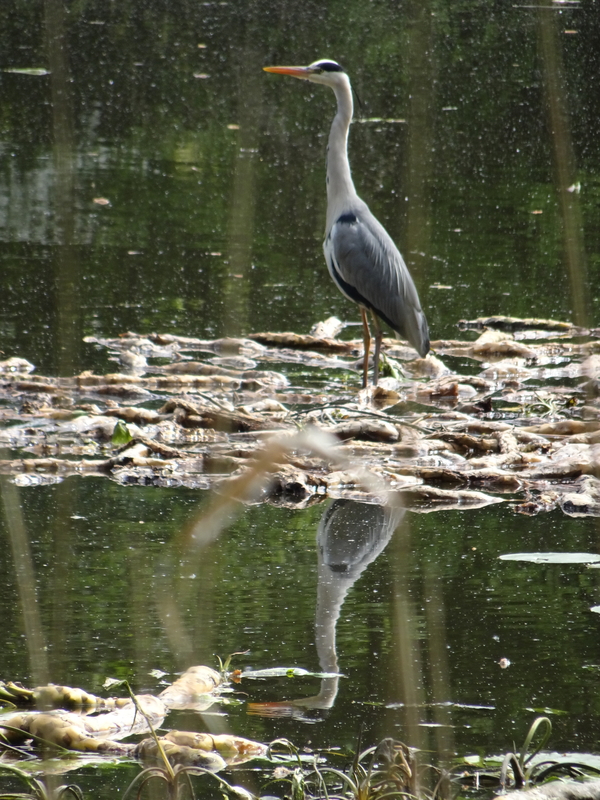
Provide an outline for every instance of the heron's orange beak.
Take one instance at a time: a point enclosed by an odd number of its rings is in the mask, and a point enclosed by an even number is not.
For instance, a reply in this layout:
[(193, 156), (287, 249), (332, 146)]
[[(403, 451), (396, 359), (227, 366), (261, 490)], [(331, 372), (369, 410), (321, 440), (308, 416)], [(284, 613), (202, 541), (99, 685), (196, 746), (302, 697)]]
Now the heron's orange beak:
[(263, 70), (272, 73), (287, 75), (302, 79), (308, 79), (312, 72), (309, 67), (285, 66), (272, 66), (268, 67), (263, 67)]

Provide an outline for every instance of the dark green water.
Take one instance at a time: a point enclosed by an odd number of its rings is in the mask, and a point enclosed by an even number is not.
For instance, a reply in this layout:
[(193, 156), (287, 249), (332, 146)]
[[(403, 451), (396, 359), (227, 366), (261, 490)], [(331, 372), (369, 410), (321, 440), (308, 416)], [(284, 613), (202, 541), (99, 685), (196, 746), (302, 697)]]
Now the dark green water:
[[(0, 9), (0, 349), (29, 360), (45, 375), (108, 366), (83, 336), (156, 331), (206, 337), (270, 330), (304, 331), (331, 313), (356, 324), (358, 312), (339, 294), (327, 275), (321, 248), (325, 209), (324, 152), (335, 100), (329, 90), (262, 73), (262, 66), (335, 58), (347, 67), (362, 102), (361, 119), (351, 129), (350, 157), (357, 189), (399, 244), (416, 281), (434, 339), (455, 336), (457, 320), (495, 313), (568, 319), (595, 325), (600, 285), (600, 17), (595, 2), (535, 5), (470, 0), (437, 2), (217, 3), (156, 0), (72, 3), (6, 0)], [(366, 743), (388, 735), (435, 750), (494, 753), (520, 743), (537, 708), (558, 708), (552, 745), (558, 749), (596, 751), (600, 726), (596, 665), (600, 664), (599, 618), (588, 609), (600, 603), (597, 571), (581, 566), (544, 566), (497, 561), (501, 553), (534, 550), (596, 551), (599, 537), (595, 520), (561, 516), (520, 517), (506, 504), (478, 511), (410, 515), (382, 553), (350, 586), (337, 626), (337, 656), (343, 677), (333, 708), (281, 719), (248, 715), (246, 703), (194, 723), (265, 740), (284, 735), (299, 744), (352, 746), (363, 720)], [(240, 661), (255, 667), (290, 665), (320, 669), (314, 626), (320, 576), (316, 540), (324, 504), (300, 512), (264, 506), (248, 508), (217, 541), (189, 558), (174, 584), (172, 546), (209, 498), (191, 491), (117, 486), (106, 481), (69, 479), (64, 485), (4, 488), (5, 515), (0, 521), (2, 559), (0, 679), (36, 680), (35, 645), (25, 634), (23, 603), (10, 533), (19, 507), (31, 549), (41, 637), (50, 679), (98, 691), (106, 676), (130, 678), (137, 689), (156, 689), (150, 669), (174, 671), (249, 648)], [(265, 702), (317, 695), (318, 679), (243, 685), (251, 701)], [(89, 792), (114, 797), (115, 777), (105, 784), (93, 771)], [(440, 708), (443, 701), (487, 708)], [(415, 713), (400, 706), (413, 698), (419, 707)], [(35, 67), (49, 74), (11, 72)]]
[[(554, 748), (595, 752), (600, 723), (596, 686), (600, 652), (597, 615), (588, 610), (600, 602), (598, 572), (583, 565), (538, 565), (499, 561), (501, 553), (543, 550), (595, 551), (598, 531), (594, 519), (568, 520), (559, 513), (537, 518), (517, 517), (508, 505), (477, 511), (407, 514), (385, 550), (362, 571), (323, 570), (316, 539), (323, 548), (323, 521), (328, 502), (300, 512), (266, 505), (247, 509), (217, 540), (180, 558), (176, 547), (209, 498), (188, 490), (122, 488), (101, 480), (69, 481), (59, 486), (17, 489), (31, 548), (41, 634), (51, 679), (99, 692), (105, 677), (128, 677), (137, 689), (155, 691), (159, 683), (147, 673), (153, 668), (173, 673), (193, 663), (215, 663), (215, 655), (250, 650), (235, 661), (239, 667), (301, 666), (311, 670), (325, 669), (315, 632), (325, 585), (329, 586), (328, 614), (348, 590), (336, 628), (338, 669), (344, 674), (332, 708), (296, 708), (293, 715), (270, 719), (250, 714), (248, 703), (299, 700), (319, 693), (319, 679), (247, 681), (237, 688), (242, 705), (224, 709), (226, 717), (180, 713), (169, 725), (232, 732), (266, 741), (282, 735), (301, 745), (352, 747), (362, 723), (367, 742), (389, 735), (405, 740), (418, 735), (421, 745), (436, 750), (443, 740), (458, 753), (504, 751), (523, 736), (537, 709), (548, 708), (565, 713), (555, 718)], [(2, 674), (33, 684), (40, 665), (31, 666), (18, 598), (22, 586), (8, 556), (5, 562), (2, 601), (4, 628)], [(416, 727), (404, 704), (412, 697), (417, 702)], [(2, 548), (8, 554), (14, 546), (3, 529)], [(504, 670), (499, 663), (503, 657), (512, 663)], [(345, 535), (357, 536), (350, 525)]]

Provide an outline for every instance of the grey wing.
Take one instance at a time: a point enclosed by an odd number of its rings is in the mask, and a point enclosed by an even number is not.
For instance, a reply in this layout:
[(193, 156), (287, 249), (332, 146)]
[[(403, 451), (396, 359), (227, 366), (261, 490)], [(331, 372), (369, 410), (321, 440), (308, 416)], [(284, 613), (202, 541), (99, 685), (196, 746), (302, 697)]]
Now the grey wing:
[(328, 268), (334, 280), (345, 295), (361, 305), (371, 309), (404, 338), (412, 344), (423, 358), (429, 350), (429, 338), (427, 321), (421, 307), (416, 288), (401, 255), (387, 232), (367, 209), (363, 212), (341, 214), (334, 223), (325, 240), (324, 247)]

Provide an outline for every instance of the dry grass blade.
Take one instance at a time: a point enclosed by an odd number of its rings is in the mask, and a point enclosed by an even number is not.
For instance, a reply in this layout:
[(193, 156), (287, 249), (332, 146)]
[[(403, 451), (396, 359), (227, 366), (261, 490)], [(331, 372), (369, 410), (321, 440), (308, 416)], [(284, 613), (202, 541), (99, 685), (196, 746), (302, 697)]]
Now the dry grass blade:
[[(155, 731), (154, 727), (149, 717), (144, 710), (132, 690), (127, 680), (118, 681), (110, 680), (109, 683), (111, 688), (120, 685), (125, 686), (136, 709), (136, 714), (139, 713), (145, 720), (148, 726), (151, 735), (156, 745), (166, 772), (170, 781), (173, 781), (175, 777), (174, 771), (165, 752), (161, 742)], [(135, 716), (132, 724), (135, 722)], [(108, 684), (105, 681), (105, 686)]]

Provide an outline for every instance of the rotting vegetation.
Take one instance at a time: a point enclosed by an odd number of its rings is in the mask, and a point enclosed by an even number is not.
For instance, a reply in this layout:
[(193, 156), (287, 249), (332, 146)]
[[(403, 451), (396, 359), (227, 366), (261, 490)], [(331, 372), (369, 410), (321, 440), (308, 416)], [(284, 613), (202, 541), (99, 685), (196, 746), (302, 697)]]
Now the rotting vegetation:
[[(101, 698), (76, 688), (48, 685), (29, 690), (17, 683), (0, 683), (0, 701), (13, 706), (25, 706), (27, 710), (3, 715), (0, 719), (0, 731), (3, 743), (12, 746), (12, 752), (29, 740), (44, 746), (82, 752), (131, 757), (151, 762), (165, 758), (171, 763), (202, 767), (206, 770), (218, 771), (227, 766), (266, 754), (266, 746), (240, 737), (171, 730), (159, 737), (154, 733), (172, 709), (203, 709), (211, 706), (223, 684), (223, 677), (217, 672), (205, 665), (190, 668), (157, 696), (131, 694), (126, 698)], [(135, 744), (123, 743), (123, 739), (139, 733), (153, 734)]]
[[(376, 388), (357, 391), (361, 342), (335, 339), (340, 326), (335, 319), (321, 324), (309, 335), (261, 332), (242, 339), (201, 340), (170, 335), (127, 333), (115, 339), (86, 339), (119, 361), (119, 371), (102, 375), (89, 372), (66, 378), (35, 377), (33, 364), (15, 357), (0, 363), (1, 443), (5, 450), (0, 471), (22, 486), (56, 482), (73, 475), (103, 475), (122, 484), (216, 488), (261, 464), (269, 476), (245, 498), (296, 506), (311, 504), (327, 497), (373, 500), (383, 491), (393, 493), (404, 507), (417, 511), (475, 507), (510, 500), (519, 513), (535, 514), (559, 507), (568, 515), (600, 514), (600, 483), (596, 473), (600, 444), (600, 330), (583, 330), (564, 322), (494, 317), (460, 323), (466, 338), (432, 342), (433, 355), (415, 360), (413, 351), (391, 339), (384, 342), (387, 375)], [(328, 447), (318, 453), (297, 432), (311, 430), (328, 435)]]

